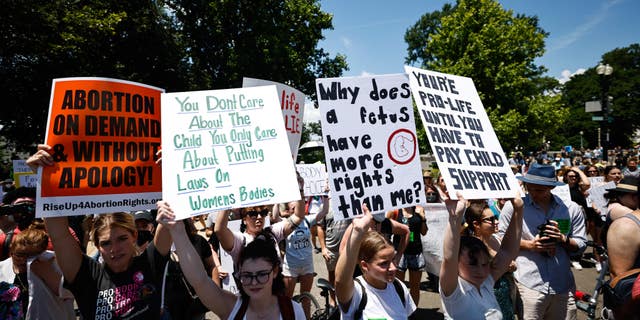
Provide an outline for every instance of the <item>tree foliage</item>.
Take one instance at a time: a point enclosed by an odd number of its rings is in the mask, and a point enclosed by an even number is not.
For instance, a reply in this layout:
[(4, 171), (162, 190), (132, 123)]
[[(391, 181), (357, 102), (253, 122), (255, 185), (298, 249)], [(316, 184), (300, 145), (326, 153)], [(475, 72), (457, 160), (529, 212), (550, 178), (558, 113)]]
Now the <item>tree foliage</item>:
[[(619, 145), (625, 147), (631, 146), (633, 134), (640, 128), (640, 124), (637, 120), (640, 115), (640, 64), (640, 44), (636, 43), (624, 48), (617, 48), (602, 55), (602, 63), (611, 65), (613, 69), (611, 76), (604, 78), (596, 73), (596, 67), (590, 68), (582, 74), (573, 76), (569, 81), (565, 83), (562, 90), (563, 102), (571, 111), (571, 120), (565, 127), (565, 132), (567, 136), (579, 138), (579, 132), (583, 131), (584, 135), (585, 147), (596, 147), (598, 139), (597, 130), (601, 125), (604, 130), (608, 126), (611, 130), (610, 140), (613, 146)], [(612, 98), (610, 103), (612, 122), (604, 122), (592, 121), (592, 116), (602, 116), (606, 118), (603, 112), (589, 113), (585, 112), (585, 102), (602, 100), (602, 89), (607, 85), (609, 89), (608, 95)], [(604, 144), (604, 137), (601, 142)]]
[(16, 1), (4, 1), (0, 16), (0, 96), (5, 105), (0, 110), (1, 133), (20, 150), (43, 141), (52, 79), (64, 77), (85, 77), (89, 76), (110, 77), (150, 84), (173, 91), (215, 89), (240, 86), (242, 77), (247, 76), (283, 82), (302, 90), (309, 95), (315, 92), (313, 80), (317, 77), (338, 76), (347, 68), (344, 55), (332, 56), (317, 46), (324, 30), (331, 28), (331, 16), (321, 11), (317, 1), (286, 0), (240, 1), (206, 1), (90, 0), (86, 1), (56, 0), (50, 1), (34, 0)]
[(485, 108), (493, 121), (499, 138), (504, 148), (514, 147), (519, 141), (528, 140), (526, 135), (519, 129), (522, 123), (527, 123), (527, 111), (532, 101), (543, 98), (538, 96), (556, 87), (558, 83), (555, 79), (544, 77), (545, 67), (536, 65), (534, 60), (544, 54), (544, 43), (547, 33), (539, 27), (537, 17), (514, 14), (512, 10), (504, 10), (496, 0), (459, 0), (454, 6), (444, 5), (442, 10), (424, 14), (417, 23), (406, 32), (405, 39), (408, 44), (407, 63), (420, 64), (423, 68), (472, 78)]

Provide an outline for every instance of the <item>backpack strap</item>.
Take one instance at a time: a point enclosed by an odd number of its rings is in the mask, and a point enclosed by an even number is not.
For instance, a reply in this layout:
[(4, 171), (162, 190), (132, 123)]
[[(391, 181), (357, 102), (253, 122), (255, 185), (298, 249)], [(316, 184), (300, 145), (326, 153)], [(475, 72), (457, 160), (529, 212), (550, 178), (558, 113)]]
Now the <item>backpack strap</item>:
[(401, 284), (399, 279), (395, 278), (394, 279), (393, 284), (398, 295), (404, 307), (405, 305), (406, 307), (405, 295), (404, 290)]
[(248, 308), (249, 301), (248, 297), (247, 299), (245, 299), (241, 297), (241, 305), (239, 309), (234, 318), (234, 320), (243, 320), (244, 317)]
[(278, 304), (280, 309), (281, 316), (283, 320), (295, 319), (295, 317), (292, 300), (286, 296), (284, 295), (279, 295), (277, 296), (278, 300)]
[(367, 294), (365, 288), (358, 278), (355, 278), (354, 281), (356, 283), (361, 287), (362, 296), (359, 304), (358, 307), (354, 313), (354, 319), (357, 320), (362, 318), (363, 311), (366, 306), (367, 302)]
[(632, 220), (640, 227), (640, 219), (638, 219), (635, 215), (631, 213), (628, 213), (623, 216), (624, 217), (628, 218)]
[(611, 288), (615, 288), (618, 282), (623, 279), (629, 276), (640, 272), (640, 268), (636, 268), (627, 271), (618, 275), (612, 279), (611, 280), (610, 284), (609, 284)]

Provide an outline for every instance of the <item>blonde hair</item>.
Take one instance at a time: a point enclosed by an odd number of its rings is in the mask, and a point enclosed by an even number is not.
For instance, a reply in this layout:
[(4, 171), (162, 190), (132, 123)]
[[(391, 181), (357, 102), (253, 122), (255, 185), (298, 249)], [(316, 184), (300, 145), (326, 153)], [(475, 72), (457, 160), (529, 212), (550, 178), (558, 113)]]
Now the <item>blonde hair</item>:
[(362, 261), (369, 262), (372, 260), (375, 255), (378, 252), (389, 247), (393, 248), (393, 245), (389, 242), (387, 238), (378, 232), (373, 230), (369, 230), (365, 236), (360, 246), (358, 255), (358, 259)]
[(107, 214), (100, 215), (94, 219), (92, 228), (90, 234), (90, 238), (93, 242), (96, 248), (99, 248), (99, 241), (98, 237), (103, 231), (114, 228), (118, 227), (124, 229), (129, 232), (134, 236), (137, 236), (137, 231), (134, 219), (132, 215), (128, 213), (122, 212), (115, 213)]

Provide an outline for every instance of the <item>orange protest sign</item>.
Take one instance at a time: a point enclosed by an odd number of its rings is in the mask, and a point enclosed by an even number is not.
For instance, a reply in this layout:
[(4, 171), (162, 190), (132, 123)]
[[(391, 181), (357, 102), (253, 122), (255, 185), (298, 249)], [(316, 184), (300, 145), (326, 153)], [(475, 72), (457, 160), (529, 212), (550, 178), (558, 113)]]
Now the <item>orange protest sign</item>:
[(162, 184), (160, 167), (155, 164), (156, 154), (160, 147), (161, 136), (160, 127), (160, 95), (164, 90), (143, 84), (113, 79), (99, 78), (66, 78), (54, 80), (52, 90), (46, 138), (46, 143), (53, 147), (51, 153), (56, 163), (53, 167), (43, 167), (40, 196), (44, 198), (48, 197), (137, 194), (161, 191)]

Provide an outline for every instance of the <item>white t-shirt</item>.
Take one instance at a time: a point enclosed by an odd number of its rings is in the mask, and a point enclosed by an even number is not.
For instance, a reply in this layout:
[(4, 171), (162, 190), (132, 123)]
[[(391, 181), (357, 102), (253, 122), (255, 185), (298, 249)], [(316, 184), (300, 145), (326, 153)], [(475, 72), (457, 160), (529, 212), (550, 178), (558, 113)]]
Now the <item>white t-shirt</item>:
[(446, 319), (455, 319), (482, 320), (486, 319), (495, 320), (499, 320), (503, 318), (499, 305), (495, 297), (493, 286), (495, 281), (490, 274), (487, 279), (481, 284), (480, 290), (477, 290), (475, 286), (462, 278), (458, 277), (458, 285), (453, 293), (447, 297), (440, 291), (440, 295)]
[[(295, 316), (295, 320), (306, 320), (306, 316), (302, 307), (298, 302), (292, 301), (294, 314)], [(233, 320), (235, 317), (241, 306), (242, 302), (241, 298), (238, 298), (228, 318), (227, 319)], [(283, 320), (282, 315), (280, 315), (279, 320)], [(244, 318), (242, 319), (246, 319), (246, 312)]]
[[(239, 261), (240, 254), (244, 247), (250, 243), (254, 240), (254, 236), (249, 234), (245, 232), (244, 233), (233, 231), (234, 240), (233, 247), (229, 254), (233, 259), (234, 263)], [(277, 243), (284, 239), (284, 235), (285, 221), (281, 221), (270, 226), (272, 232), (276, 243), (275, 247), (279, 255), (280, 253)]]
[[(367, 303), (362, 314), (363, 319), (384, 319), (391, 320), (406, 319), (416, 310), (416, 306), (411, 297), (409, 292), (404, 283), (400, 282), (404, 292), (404, 296), (405, 304), (403, 304), (392, 282), (388, 283), (385, 289), (377, 289), (369, 285), (362, 276), (357, 277), (367, 292)], [(352, 299), (346, 314), (341, 308), (341, 315), (343, 320), (349, 320), (354, 319), (354, 314), (360, 303), (362, 296), (361, 286), (354, 281), (354, 290)]]

